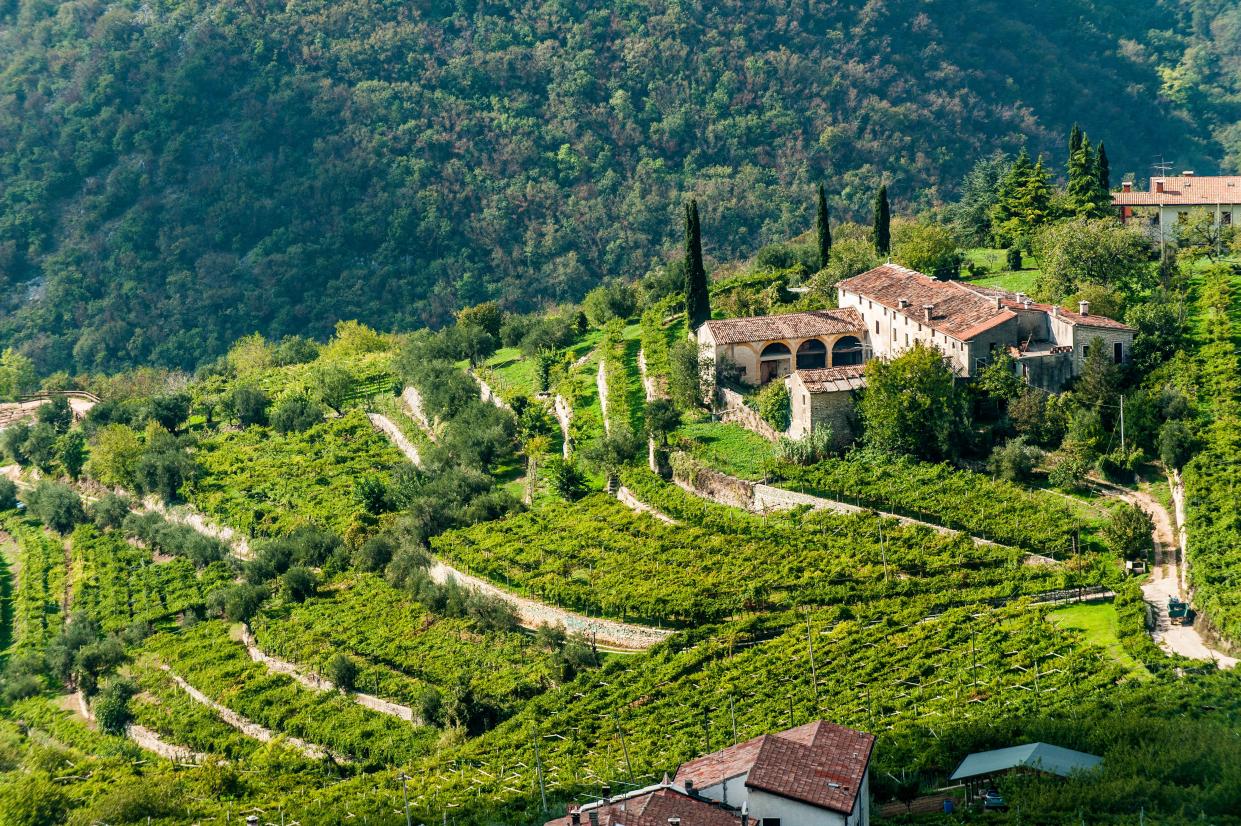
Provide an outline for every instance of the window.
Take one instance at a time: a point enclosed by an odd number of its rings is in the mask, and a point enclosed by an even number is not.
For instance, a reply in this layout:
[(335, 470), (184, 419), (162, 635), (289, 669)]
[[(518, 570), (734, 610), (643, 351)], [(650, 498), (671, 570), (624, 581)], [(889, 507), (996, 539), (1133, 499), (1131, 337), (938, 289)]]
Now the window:
[(761, 826), (781, 826), (781, 818), (761, 818)]
[(909, 347), (909, 335), (907, 332), (905, 335), (905, 345)]
[(1115, 364), (1121, 364), (1123, 361), (1123, 348), (1121, 342), (1115, 342), (1113, 355)]
[(989, 345), (989, 352), (994, 353), (996, 352), (997, 348), (997, 343), (993, 342), (992, 341)]
[(1188, 211), (1178, 211), (1177, 216), (1177, 221), (1182, 224), (1187, 223), (1189, 218), (1189, 214)]
[(880, 329), (880, 324), (878, 320), (876, 320), (875, 323), (875, 333), (879, 335)]
[(1082, 350), (1082, 354), (1083, 358), (1087, 358), (1089, 354), (1089, 345), (1084, 345)]
[(1228, 226), (1232, 224), (1232, 211), (1225, 211), (1220, 213), (1220, 225)]

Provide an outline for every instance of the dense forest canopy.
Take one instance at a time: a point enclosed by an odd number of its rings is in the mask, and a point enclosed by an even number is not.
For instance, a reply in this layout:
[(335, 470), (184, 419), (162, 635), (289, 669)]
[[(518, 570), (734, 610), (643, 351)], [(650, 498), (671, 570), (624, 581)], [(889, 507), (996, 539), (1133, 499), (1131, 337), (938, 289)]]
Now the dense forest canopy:
[(826, 179), (834, 216), (862, 217), (880, 181), (887, 181), (898, 212), (928, 207), (949, 196), (977, 157), (1027, 144), (1061, 168), (1067, 124), (1077, 120), (1107, 145), (1115, 174), (1146, 175), (1154, 152), (1204, 173), (1241, 161), (1238, 117), (1241, 10), (1214, 0), (998, 2), (991, 0), (791, 2), (454, 3), (187, 0), (0, 1), (0, 345), (18, 345), (42, 371), (111, 370), (140, 362), (190, 368), (245, 333), (327, 335), (338, 318), (356, 318), (388, 329), (441, 323), (458, 307), (496, 296), (513, 309), (580, 297), (604, 276), (637, 276), (677, 246), (683, 195), (699, 197), (707, 256), (724, 261), (810, 227), (816, 183)]

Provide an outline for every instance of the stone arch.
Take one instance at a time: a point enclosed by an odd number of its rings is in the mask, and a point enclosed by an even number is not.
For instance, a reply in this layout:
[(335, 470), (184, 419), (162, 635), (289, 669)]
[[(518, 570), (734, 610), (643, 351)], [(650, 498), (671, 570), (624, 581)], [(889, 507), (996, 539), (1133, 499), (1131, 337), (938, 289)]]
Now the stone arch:
[(765, 384), (773, 379), (789, 375), (792, 371), (793, 358), (791, 349), (787, 344), (781, 341), (775, 341), (767, 344), (759, 354), (759, 384)]
[(856, 336), (847, 335), (835, 340), (832, 349), (832, 366), (838, 366), (859, 365), (863, 363), (863, 354), (862, 343)]
[(806, 340), (799, 345), (796, 355), (796, 363), (797, 369), (815, 369), (827, 367), (827, 347), (824, 342), (816, 338)]

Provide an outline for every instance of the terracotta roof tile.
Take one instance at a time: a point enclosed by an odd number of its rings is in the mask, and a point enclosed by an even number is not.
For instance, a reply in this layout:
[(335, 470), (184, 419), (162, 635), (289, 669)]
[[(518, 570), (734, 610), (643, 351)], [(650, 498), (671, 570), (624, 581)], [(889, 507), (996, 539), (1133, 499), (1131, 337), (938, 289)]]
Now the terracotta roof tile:
[(865, 328), (860, 314), (852, 308), (845, 308), (745, 318), (712, 320), (705, 323), (717, 345), (781, 339), (792, 339), (844, 333), (861, 333)]
[(679, 784), (691, 779), (697, 788), (705, 789), (726, 779), (748, 773), (746, 786), (846, 814), (854, 809), (875, 741), (874, 736), (823, 721), (817, 721), (782, 733), (761, 736), (715, 753), (698, 758), (681, 766), (675, 779)]
[[(1015, 317), (1014, 313), (1005, 308), (997, 308), (994, 299), (990, 299), (957, 282), (937, 280), (919, 272), (889, 263), (840, 282), (837, 287), (878, 303), (917, 322), (959, 340), (966, 341), (984, 331)], [(926, 321), (923, 308), (926, 304), (932, 307), (930, 321)], [(908, 302), (903, 309), (900, 305), (902, 299)]]
[(1112, 203), (1117, 206), (1160, 205), (1190, 205), (1241, 204), (1241, 176), (1175, 176), (1162, 179), (1164, 183), (1163, 193), (1156, 191), (1157, 178), (1151, 179), (1149, 191), (1116, 192), (1112, 194)]
[[(656, 790), (613, 801), (608, 805), (591, 808), (598, 813), (599, 826), (668, 826), (668, 819), (672, 817), (680, 818), (682, 826), (740, 826), (740, 818), (724, 808), (703, 799), (692, 797), (675, 788), (665, 787)], [(567, 815), (548, 822), (544, 826), (571, 826), (571, 816)], [(581, 819), (582, 826), (589, 826), (590, 820), (587, 814), (583, 813)]]
[[(1088, 327), (1125, 330), (1136, 332), (1134, 328), (1108, 317), (1094, 314), (1084, 315), (1066, 308), (1058, 307), (1058, 317), (1070, 324)], [(978, 287), (970, 288), (984, 295), (999, 297), (1005, 306), (1016, 311), (1026, 310), (1027, 305), (1018, 299), (1017, 294), (992, 288)], [(1034, 302), (1028, 303), (1028, 309), (1051, 314), (1056, 305)]]
[(811, 369), (800, 369), (795, 372), (809, 393), (816, 393), (846, 391), (858, 389), (865, 386), (864, 374), (865, 370), (864, 364), (838, 367)]

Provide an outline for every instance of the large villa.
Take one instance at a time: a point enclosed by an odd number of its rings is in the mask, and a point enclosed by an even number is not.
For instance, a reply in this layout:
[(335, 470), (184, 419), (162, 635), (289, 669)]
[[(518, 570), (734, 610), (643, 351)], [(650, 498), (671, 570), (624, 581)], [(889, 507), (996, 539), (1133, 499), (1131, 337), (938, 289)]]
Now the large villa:
[(920, 341), (939, 350), (958, 376), (972, 379), (1001, 350), (1012, 355), (1018, 375), (1030, 385), (1056, 393), (1081, 371), (1090, 347), (1099, 344), (1118, 365), (1129, 359), (1135, 330), (1119, 322), (1090, 312), (1088, 301), (1080, 302), (1076, 311), (1034, 302), (1026, 295), (936, 279), (890, 262), (837, 284), (839, 309), (758, 317), (707, 321), (696, 331), (700, 351), (720, 368), (730, 364), (741, 382), (755, 387), (779, 378), (789, 384), (792, 419), (789, 435), (802, 436), (821, 420), (828, 420), (840, 439), (847, 420), (840, 413), (851, 407), (850, 394), (864, 384), (862, 365), (871, 358), (892, 358)]

